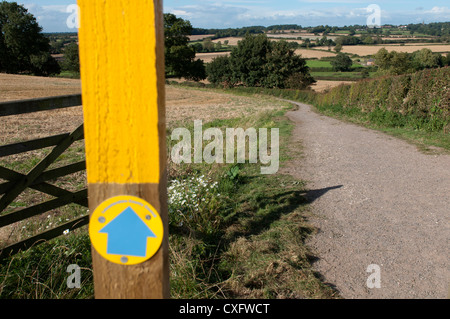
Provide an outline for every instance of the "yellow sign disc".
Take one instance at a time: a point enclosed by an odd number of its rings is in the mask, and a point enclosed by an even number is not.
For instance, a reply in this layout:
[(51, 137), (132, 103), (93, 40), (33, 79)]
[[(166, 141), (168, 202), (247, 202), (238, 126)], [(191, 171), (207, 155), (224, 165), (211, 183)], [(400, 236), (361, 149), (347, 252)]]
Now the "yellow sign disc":
[(164, 228), (163, 223), (158, 213), (154, 207), (145, 201), (139, 198), (131, 196), (119, 196), (107, 200), (98, 206), (90, 217), (89, 231), (91, 242), (96, 251), (104, 258), (113, 263), (124, 265), (134, 265), (142, 263), (153, 257), (157, 252), (161, 246), (164, 234)]

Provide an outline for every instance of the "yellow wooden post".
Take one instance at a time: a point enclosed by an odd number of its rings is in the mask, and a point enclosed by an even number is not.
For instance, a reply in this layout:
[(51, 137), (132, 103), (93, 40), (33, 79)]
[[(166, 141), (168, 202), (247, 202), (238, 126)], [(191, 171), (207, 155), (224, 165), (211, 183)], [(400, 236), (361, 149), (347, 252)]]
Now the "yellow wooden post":
[[(164, 228), (164, 238), (155, 255), (142, 263), (128, 265), (126, 256), (122, 264), (105, 259), (96, 249), (92, 248), (95, 291), (96, 298), (155, 299), (169, 298), (168, 236), (166, 166), (165, 110), (164, 43), (162, 0), (78, 0), (81, 15), (80, 20), (79, 39), (83, 105), (84, 109), (87, 171), (91, 217), (95, 210), (108, 200), (117, 196), (130, 195), (143, 200), (154, 208), (162, 220)], [(146, 216), (151, 219), (150, 213)]]

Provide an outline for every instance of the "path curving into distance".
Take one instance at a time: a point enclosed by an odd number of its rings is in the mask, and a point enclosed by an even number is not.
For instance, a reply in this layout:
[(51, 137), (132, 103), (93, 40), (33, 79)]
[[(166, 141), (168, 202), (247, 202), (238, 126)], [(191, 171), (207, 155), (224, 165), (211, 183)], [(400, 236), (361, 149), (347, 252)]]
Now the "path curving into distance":
[[(309, 105), (291, 102), (299, 106), (299, 110), (287, 113), (289, 118), (295, 123), (294, 137), (303, 143), (303, 157), (293, 161), (283, 172), (308, 181), (309, 195), (314, 216), (309, 221), (320, 230), (308, 243), (318, 260), (313, 265), (326, 282), (336, 287), (343, 297), (349, 299), (388, 299), (449, 298), (450, 281), (450, 155), (425, 155), (406, 142), (383, 133), (314, 113)], [(381, 288), (368, 288), (367, 282), (370, 276), (370, 283), (375, 283), (380, 279)], [(379, 278), (375, 268), (367, 269), (371, 265), (379, 265)]]

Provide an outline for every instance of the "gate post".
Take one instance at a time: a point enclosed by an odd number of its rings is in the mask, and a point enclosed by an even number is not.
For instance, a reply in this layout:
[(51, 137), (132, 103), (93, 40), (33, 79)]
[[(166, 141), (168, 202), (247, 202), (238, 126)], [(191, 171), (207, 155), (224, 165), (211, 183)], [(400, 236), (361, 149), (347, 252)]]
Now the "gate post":
[[(95, 297), (99, 299), (169, 299), (168, 237), (165, 112), (164, 30), (162, 0), (77, 0), (80, 7), (80, 20), (79, 39), (83, 105), (84, 113), (89, 206), (91, 215), (89, 229), (93, 246), (92, 251), (95, 291)], [(162, 221), (161, 228), (155, 223)], [(137, 235), (142, 235), (145, 240), (139, 239)], [(142, 247), (146, 252), (139, 251), (138, 247)]]

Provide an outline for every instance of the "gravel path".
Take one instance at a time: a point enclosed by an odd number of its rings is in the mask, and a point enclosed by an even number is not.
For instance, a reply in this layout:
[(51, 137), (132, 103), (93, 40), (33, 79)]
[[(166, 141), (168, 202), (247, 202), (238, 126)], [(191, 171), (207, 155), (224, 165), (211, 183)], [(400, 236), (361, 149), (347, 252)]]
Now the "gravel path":
[[(416, 147), (382, 133), (317, 114), (307, 105), (299, 104), (300, 110), (288, 113), (289, 118), (296, 124), (295, 137), (301, 140), (304, 147), (304, 157), (293, 162), (284, 172), (308, 181), (309, 195), (315, 217), (309, 221), (320, 230), (309, 243), (319, 260), (313, 265), (329, 284), (334, 285), (345, 299), (387, 298), (408, 299), (448, 298), (450, 285), (449, 251), (450, 241), (450, 155), (426, 155), (418, 151)], [(368, 288), (367, 282), (372, 273), (367, 272), (368, 265), (379, 265), (381, 288)]]

